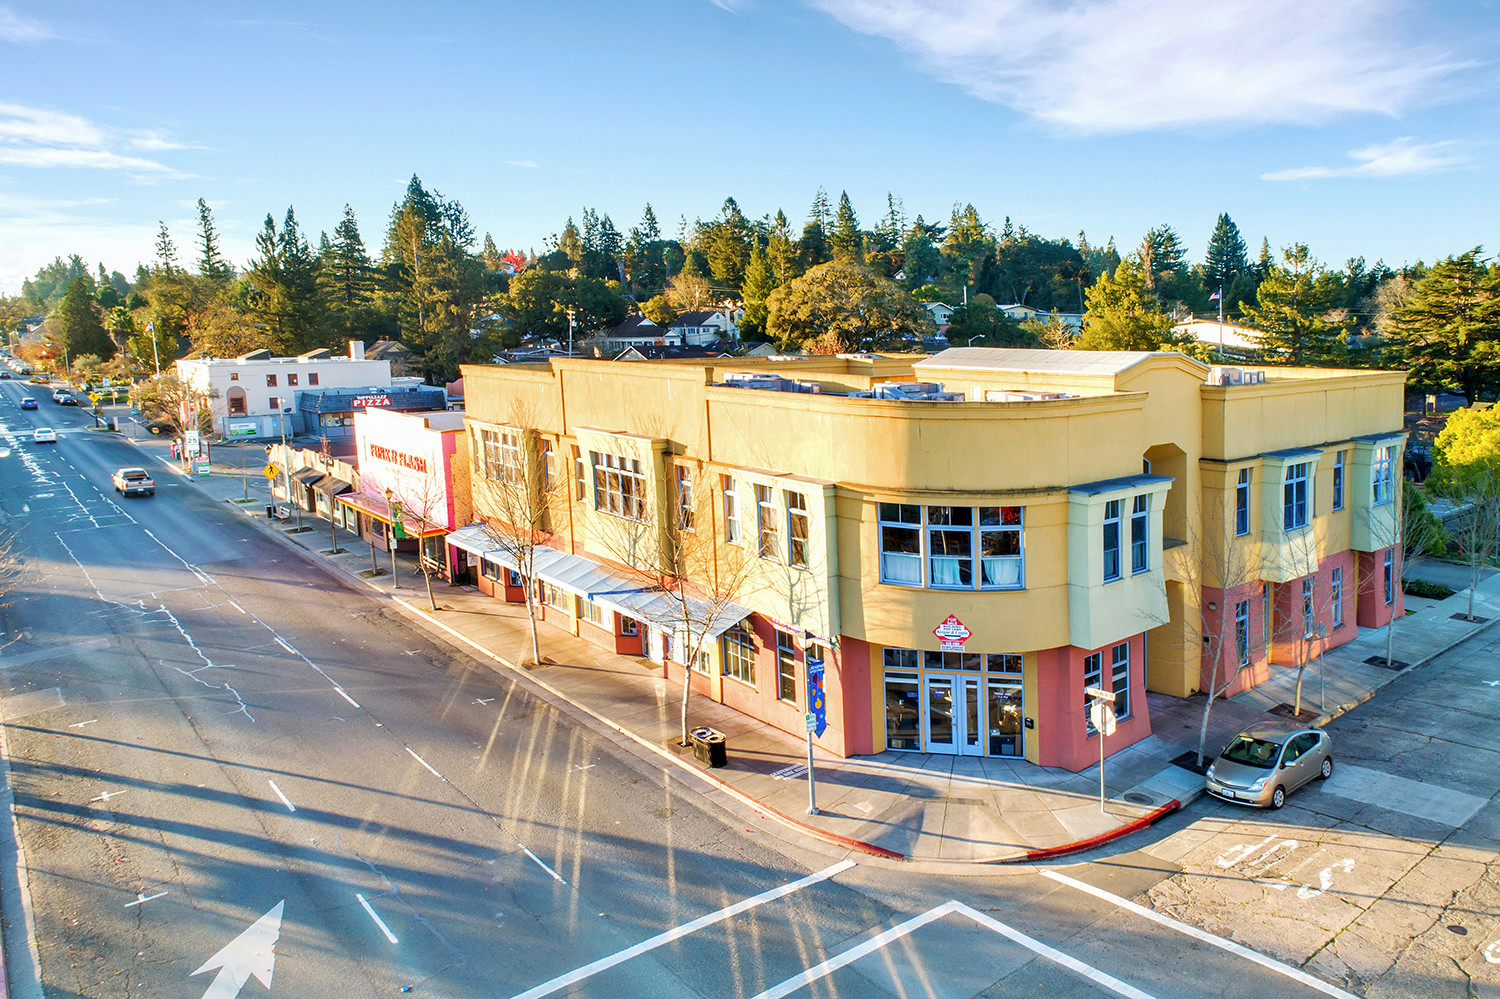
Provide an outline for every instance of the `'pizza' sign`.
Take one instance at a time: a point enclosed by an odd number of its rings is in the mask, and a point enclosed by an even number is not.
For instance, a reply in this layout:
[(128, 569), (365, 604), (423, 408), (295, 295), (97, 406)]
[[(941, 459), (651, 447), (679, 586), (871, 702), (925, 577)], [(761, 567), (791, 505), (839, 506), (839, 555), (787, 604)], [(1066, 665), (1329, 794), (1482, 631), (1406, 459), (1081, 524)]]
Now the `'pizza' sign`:
[(934, 629), (933, 633), (939, 640), (943, 651), (962, 651), (965, 643), (973, 633), (955, 616), (950, 614), (941, 624)]

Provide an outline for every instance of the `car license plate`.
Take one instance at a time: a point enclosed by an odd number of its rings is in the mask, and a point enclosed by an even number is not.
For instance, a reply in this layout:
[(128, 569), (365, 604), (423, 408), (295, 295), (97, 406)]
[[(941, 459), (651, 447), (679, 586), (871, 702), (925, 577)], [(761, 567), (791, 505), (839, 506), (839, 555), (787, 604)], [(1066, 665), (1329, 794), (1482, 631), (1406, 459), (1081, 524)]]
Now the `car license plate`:
[(1221, 792), (1223, 796), (1229, 799), (1234, 799), (1237, 797), (1235, 792), (1226, 788)]

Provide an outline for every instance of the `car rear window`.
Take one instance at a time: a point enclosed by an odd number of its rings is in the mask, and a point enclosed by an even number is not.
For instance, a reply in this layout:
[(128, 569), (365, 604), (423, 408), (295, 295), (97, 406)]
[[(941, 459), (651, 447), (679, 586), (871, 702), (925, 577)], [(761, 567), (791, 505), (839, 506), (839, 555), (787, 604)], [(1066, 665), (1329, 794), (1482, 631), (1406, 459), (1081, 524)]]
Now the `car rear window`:
[(1277, 743), (1240, 735), (1223, 750), (1221, 756), (1233, 762), (1263, 769), (1270, 769), (1275, 765), (1281, 746)]

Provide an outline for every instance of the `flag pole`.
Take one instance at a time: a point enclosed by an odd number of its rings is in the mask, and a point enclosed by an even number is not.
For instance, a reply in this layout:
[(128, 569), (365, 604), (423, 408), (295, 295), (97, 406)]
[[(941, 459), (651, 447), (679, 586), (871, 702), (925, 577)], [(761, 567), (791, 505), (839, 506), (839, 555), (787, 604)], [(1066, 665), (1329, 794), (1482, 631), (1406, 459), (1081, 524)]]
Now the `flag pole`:
[(1219, 337), (1220, 355), (1224, 353), (1223, 313), (1223, 287), (1221, 282), (1218, 290), (1219, 318), (1218, 316), (1219, 330)]

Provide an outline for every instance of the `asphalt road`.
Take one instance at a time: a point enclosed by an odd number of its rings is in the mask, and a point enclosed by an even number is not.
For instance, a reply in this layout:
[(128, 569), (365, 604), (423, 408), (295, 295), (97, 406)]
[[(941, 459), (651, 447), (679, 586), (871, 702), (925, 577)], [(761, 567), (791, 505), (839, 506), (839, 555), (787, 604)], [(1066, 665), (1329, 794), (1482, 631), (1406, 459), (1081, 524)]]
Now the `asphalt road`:
[[(4, 612), (6, 646), (0, 652), (8, 754), (42, 979), (47, 997), (227, 997), (265, 993), (302, 999), (410, 994), (452, 997), (882, 997), (1121, 996), (1158, 998), (1343, 995), (1320, 980), (1220, 939), (1237, 933), (1216, 921), (1213, 936), (1137, 905), (1195, 861), (1122, 864), (1112, 857), (1051, 872), (1024, 870), (966, 876), (834, 856), (780, 841), (730, 806), (396, 616), (377, 594), (352, 586), (159, 467), (156, 497), (120, 499), (108, 484), (113, 467), (149, 463), (125, 441), (85, 430), (87, 415), (54, 407), (23, 413), (14, 404), (31, 387), (0, 383), (0, 514), (28, 565)], [(24, 937), (12, 919), (5, 936), (13, 995), (28, 999)], [(60, 426), (58, 444), (33, 445), (31, 427)]]

